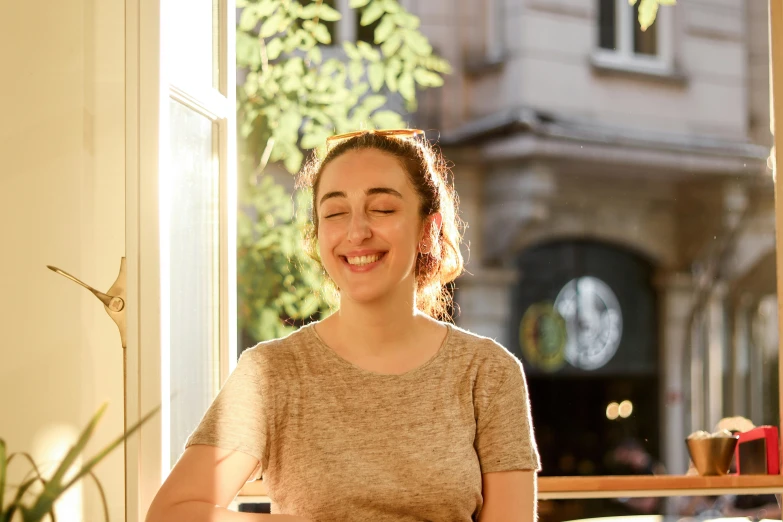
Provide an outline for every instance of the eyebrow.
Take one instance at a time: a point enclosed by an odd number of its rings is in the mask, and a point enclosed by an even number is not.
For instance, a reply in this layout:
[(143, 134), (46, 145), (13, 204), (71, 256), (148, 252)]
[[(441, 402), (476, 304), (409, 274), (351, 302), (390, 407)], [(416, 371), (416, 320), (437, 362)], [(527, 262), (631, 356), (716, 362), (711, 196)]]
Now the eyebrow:
[[(374, 187), (366, 190), (365, 193), (368, 196), (378, 194), (386, 194), (394, 196), (402, 199), (402, 194), (398, 191), (394, 189), (386, 187)], [(324, 194), (320, 200), (319, 204), (322, 204), (325, 200), (340, 197), (344, 198), (348, 195), (342, 191), (334, 191)]]

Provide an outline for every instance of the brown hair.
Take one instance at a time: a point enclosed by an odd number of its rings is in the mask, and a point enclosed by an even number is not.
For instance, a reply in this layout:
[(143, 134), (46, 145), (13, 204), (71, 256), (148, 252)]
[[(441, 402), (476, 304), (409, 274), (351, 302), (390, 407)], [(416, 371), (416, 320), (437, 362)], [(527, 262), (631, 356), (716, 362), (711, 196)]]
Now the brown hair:
[(374, 149), (393, 156), (398, 159), (420, 199), (420, 215), (422, 219), (439, 212), (442, 217), (442, 225), (439, 234), (431, 233), (429, 253), (418, 253), (415, 268), (416, 292), (416, 307), (434, 318), (449, 318), (453, 295), (446, 286), (463, 272), (463, 259), (460, 249), (463, 224), (458, 215), (458, 200), (445, 159), (426, 139), (402, 138), (380, 135), (369, 131), (340, 142), (331, 147), (322, 159), (315, 152), (299, 174), (298, 187), (312, 189), (311, 221), (305, 234), (305, 249), (310, 256), (320, 263), (317, 246), (318, 230), (318, 220), (316, 197), (321, 176), (325, 167), (332, 161), (347, 152)]

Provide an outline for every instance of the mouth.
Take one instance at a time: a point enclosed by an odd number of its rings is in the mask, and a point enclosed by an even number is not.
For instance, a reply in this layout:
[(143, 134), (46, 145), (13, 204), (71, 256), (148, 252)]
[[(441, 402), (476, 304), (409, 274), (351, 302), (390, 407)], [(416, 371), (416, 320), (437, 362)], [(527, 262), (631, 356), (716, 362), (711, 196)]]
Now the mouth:
[(386, 252), (376, 253), (377, 254), (358, 256), (340, 256), (344, 262), (348, 265), (351, 270), (356, 271), (364, 271), (370, 269), (375, 266), (386, 256)]

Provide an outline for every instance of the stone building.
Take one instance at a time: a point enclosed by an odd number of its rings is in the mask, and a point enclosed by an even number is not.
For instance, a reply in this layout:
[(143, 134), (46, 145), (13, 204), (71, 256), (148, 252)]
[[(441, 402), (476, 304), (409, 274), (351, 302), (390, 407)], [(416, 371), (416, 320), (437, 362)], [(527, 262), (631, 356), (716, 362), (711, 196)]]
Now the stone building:
[[(638, 438), (670, 473), (685, 473), (688, 459), (683, 437), (693, 429), (711, 429), (722, 416), (743, 415), (758, 423), (777, 423), (777, 358), (773, 194), (768, 158), (770, 151), (766, 2), (735, 0), (691, 0), (661, 9), (654, 26), (642, 33), (628, 0), (431, 0), (410, 5), (435, 48), (455, 66), (442, 89), (423, 93), (416, 125), (439, 130), (439, 141), (453, 166), (470, 248), (468, 271), (457, 284), (458, 324), (498, 340), (525, 361), (543, 456), (545, 474), (593, 474), (612, 470), (586, 456), (626, 437)], [(569, 439), (553, 418), (566, 417), (579, 434)]]

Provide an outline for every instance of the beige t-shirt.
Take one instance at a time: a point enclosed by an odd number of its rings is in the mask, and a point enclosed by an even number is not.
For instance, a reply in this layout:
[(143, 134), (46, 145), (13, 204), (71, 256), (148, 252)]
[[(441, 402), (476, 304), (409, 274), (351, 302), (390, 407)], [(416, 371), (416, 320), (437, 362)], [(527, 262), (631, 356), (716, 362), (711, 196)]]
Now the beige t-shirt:
[(482, 473), (509, 470), (539, 470), (539, 458), (533, 435), (525, 377), (519, 361), (499, 344), (450, 325), (442, 347), (427, 363), (402, 375), (382, 375), (358, 368), (332, 351), (309, 325), (282, 339), (259, 344), (243, 353), (237, 366), (186, 445), (203, 444), (244, 452), (259, 460), (256, 476), (262, 475), (272, 501), (272, 513), (297, 515), (315, 521), (440, 521), (457, 522), (475, 520), (482, 506)]

